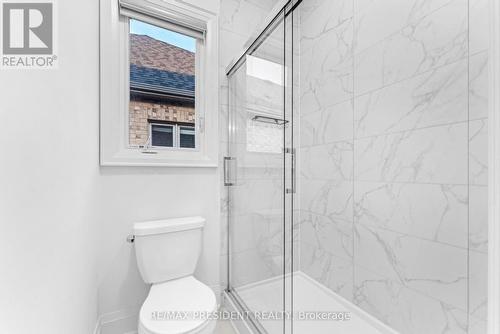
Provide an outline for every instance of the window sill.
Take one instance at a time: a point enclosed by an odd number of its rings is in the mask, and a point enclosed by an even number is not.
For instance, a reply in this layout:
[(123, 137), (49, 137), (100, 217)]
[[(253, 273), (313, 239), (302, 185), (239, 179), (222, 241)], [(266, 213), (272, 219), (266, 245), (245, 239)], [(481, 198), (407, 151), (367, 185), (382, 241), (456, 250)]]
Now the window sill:
[(216, 168), (219, 166), (215, 163), (206, 162), (198, 161), (192, 162), (154, 162), (156, 163), (148, 162), (102, 162), (100, 165), (103, 167), (157, 167), (180, 168)]

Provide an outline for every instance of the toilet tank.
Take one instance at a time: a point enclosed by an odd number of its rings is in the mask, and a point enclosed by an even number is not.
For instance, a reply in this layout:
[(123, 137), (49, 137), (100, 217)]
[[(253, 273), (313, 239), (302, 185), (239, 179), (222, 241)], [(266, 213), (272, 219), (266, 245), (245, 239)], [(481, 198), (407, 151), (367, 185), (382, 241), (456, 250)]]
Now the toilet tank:
[(202, 235), (205, 219), (201, 217), (186, 217), (184, 218), (170, 219), (135, 223), (133, 228), (136, 257), (139, 270), (143, 279), (147, 283), (158, 283), (191, 275), (194, 273), (201, 250)]

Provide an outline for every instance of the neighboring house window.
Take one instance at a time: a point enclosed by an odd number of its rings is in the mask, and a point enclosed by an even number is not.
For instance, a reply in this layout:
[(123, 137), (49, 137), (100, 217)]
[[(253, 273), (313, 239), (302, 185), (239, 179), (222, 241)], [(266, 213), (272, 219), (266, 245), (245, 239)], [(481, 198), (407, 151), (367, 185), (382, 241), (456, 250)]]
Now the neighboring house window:
[(171, 166), (216, 167), (218, 162), (218, 43), (217, 6), (203, 0), (192, 0), (188, 2), (180, 0), (101, 0), (100, 5), (100, 163), (105, 166)]
[(195, 148), (195, 128), (192, 126), (184, 126), (177, 124), (164, 124), (154, 123), (154, 119), (150, 125), (151, 141), (151, 147), (166, 147), (189, 148)]
[(152, 124), (151, 127), (151, 140), (152, 146), (157, 147), (174, 147), (174, 126), (170, 125), (166, 125)]
[[(196, 58), (196, 39), (192, 37), (140, 21), (131, 19), (130, 24), (129, 47), (130, 77), (129, 122), (129, 143), (132, 147), (147, 148), (151, 147), (164, 148), (196, 148), (196, 113), (195, 106)], [(149, 128), (149, 122), (159, 121), (173, 123), (175, 126), (154, 125)], [(181, 128), (177, 126), (181, 124), (189, 126)], [(174, 129), (176, 134), (178, 138), (174, 138)], [(180, 136), (184, 138), (181, 143)], [(169, 130), (171, 135), (166, 135)]]

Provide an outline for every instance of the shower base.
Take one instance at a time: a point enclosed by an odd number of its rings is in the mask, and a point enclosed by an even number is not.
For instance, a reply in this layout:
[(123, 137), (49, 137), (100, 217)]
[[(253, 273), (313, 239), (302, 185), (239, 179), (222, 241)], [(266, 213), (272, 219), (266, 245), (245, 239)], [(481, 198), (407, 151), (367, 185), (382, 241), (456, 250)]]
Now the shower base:
[[(322, 312), (331, 312), (348, 312), (351, 316), (350, 320), (293, 320), (293, 334), (336, 334), (398, 334), (394, 330), (321, 284), (301, 271), (293, 273), (293, 312), (296, 316), (299, 312)], [(282, 310), (283, 288), (283, 277), (278, 277), (255, 283), (235, 289), (250, 311), (259, 312)], [(262, 320), (258, 322), (268, 334), (283, 334), (283, 322), (275, 320)], [(252, 326), (243, 321), (235, 321), (234, 325), (241, 334), (253, 333)], [(230, 310), (237, 310), (236, 305), (231, 301), (231, 297), (226, 295), (226, 307)], [(290, 287), (290, 276), (285, 278), (287, 288)]]

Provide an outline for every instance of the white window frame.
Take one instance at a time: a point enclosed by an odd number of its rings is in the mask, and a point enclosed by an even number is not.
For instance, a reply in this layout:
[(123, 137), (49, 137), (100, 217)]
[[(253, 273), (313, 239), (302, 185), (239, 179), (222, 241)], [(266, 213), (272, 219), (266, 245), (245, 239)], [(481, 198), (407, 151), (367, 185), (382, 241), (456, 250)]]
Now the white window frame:
[(135, 147), (129, 145), (129, 99), (130, 95), (129, 74), (129, 18), (120, 15), (118, 0), (100, 0), (100, 165), (105, 166), (154, 166), (177, 167), (217, 167), (218, 145), (217, 137), (218, 132), (218, 17), (212, 8), (206, 9), (174, 0), (162, 0), (162, 6), (171, 6), (172, 10), (205, 22), (207, 28), (204, 43), (197, 42), (196, 71), (195, 77), (196, 83), (195, 105), (196, 149), (164, 148), (160, 149), (152, 147), (146, 150)]

